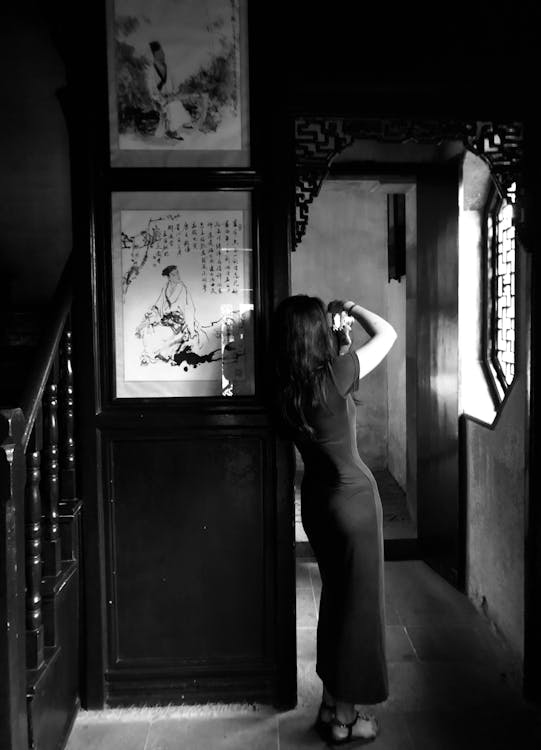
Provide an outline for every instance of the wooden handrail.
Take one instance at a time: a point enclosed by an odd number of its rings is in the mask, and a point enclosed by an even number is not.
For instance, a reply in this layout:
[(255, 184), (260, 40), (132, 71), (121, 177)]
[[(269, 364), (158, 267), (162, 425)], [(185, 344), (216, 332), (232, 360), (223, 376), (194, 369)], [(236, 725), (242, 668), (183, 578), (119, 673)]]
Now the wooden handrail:
[(22, 439), (23, 450), (26, 451), (45, 388), (60, 342), (63, 332), (65, 323), (70, 311), (73, 294), (73, 253), (71, 253), (67, 261), (54, 294), (51, 306), (51, 311), (40, 339), (29, 379), (23, 391), (21, 405), (25, 420), (25, 427)]

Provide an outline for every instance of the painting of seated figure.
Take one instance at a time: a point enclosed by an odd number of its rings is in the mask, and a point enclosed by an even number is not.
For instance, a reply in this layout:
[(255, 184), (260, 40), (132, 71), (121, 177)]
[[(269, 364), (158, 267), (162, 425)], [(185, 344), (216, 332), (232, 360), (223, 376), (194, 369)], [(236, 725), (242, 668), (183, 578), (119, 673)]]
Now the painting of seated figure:
[(247, 23), (246, 0), (110, 0), (108, 7), (108, 57), (111, 166), (249, 166)]
[(137, 398), (253, 395), (253, 303), (250, 199), (246, 191), (199, 193), (114, 193), (112, 238), (116, 398)]

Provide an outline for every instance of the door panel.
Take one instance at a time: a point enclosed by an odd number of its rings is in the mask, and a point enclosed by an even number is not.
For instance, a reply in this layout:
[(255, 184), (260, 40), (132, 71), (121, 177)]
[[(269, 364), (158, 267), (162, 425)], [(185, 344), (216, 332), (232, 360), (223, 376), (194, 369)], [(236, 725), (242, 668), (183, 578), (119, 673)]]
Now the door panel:
[(418, 533), (421, 552), (426, 561), (455, 585), (459, 583), (463, 566), (459, 541), (458, 446), (458, 165), (454, 162), (433, 172), (420, 175), (418, 181), (418, 268), (417, 277), (418, 365), (417, 407), (418, 487)]
[(109, 661), (106, 677), (111, 702), (123, 702), (137, 695), (159, 694), (159, 701), (179, 701), (191, 693), (217, 699), (224, 697), (215, 693), (214, 680), (217, 671), (224, 678), (249, 680), (267, 671), (273, 657), (272, 624), (265, 615), (273, 609), (274, 572), (269, 552), (272, 547), (272, 478), (268, 476), (272, 456), (269, 439), (262, 430), (212, 432), (200, 430), (186, 434), (106, 434), (111, 493), (107, 503)]

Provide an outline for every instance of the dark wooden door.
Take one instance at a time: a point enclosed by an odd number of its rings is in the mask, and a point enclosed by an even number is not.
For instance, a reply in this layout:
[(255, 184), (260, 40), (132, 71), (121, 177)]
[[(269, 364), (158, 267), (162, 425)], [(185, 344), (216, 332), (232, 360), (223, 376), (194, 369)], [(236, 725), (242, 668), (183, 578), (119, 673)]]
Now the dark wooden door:
[(463, 565), (460, 532), (458, 449), (458, 166), (455, 161), (436, 170), (420, 174), (418, 180), (418, 225), (417, 330), (418, 352), (417, 422), (418, 474), (418, 532), (421, 554), (428, 563), (455, 585), (460, 584)]

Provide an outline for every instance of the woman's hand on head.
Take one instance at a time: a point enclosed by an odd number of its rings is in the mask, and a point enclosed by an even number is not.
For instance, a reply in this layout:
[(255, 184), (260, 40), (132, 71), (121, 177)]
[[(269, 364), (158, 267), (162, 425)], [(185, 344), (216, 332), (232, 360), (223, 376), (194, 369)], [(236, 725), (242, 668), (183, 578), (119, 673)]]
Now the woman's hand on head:
[(343, 332), (349, 336), (354, 320), (355, 319), (342, 310), (340, 313), (338, 312), (329, 315), (330, 324), (333, 331), (339, 331)]
[(344, 309), (345, 300), (333, 300), (328, 304), (327, 311), (334, 317), (335, 314), (341, 314)]

